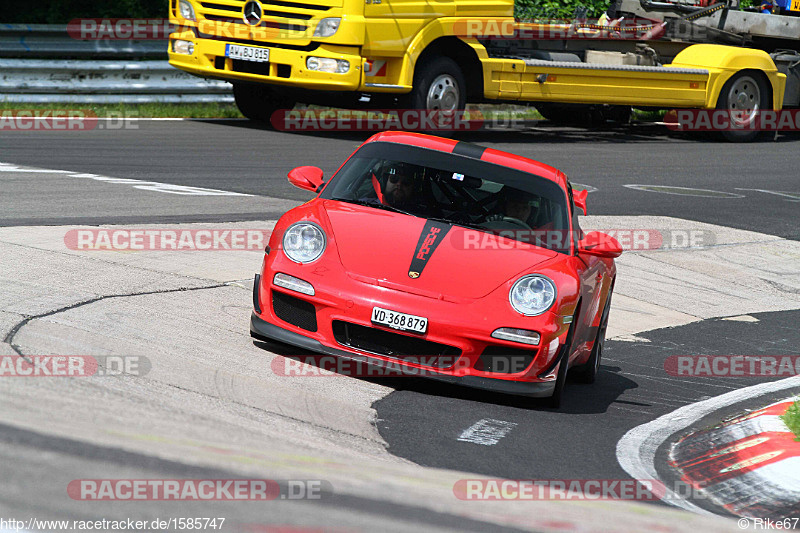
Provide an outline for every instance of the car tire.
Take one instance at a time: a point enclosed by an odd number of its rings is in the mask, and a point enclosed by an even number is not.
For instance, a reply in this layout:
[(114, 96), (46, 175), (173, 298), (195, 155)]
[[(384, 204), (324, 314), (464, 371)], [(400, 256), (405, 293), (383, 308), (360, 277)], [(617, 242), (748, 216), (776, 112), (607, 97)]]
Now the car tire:
[(611, 301), (613, 290), (613, 285), (607, 299), (600, 321), (590, 357), (585, 364), (573, 369), (573, 374), (577, 381), (581, 383), (590, 384), (594, 383), (599, 370), (605, 340)]
[(575, 314), (569, 329), (565, 343), (561, 348), (562, 352), (554, 390), (549, 400), (549, 407), (556, 409), (560, 408), (562, 402), (563, 392), (565, 387), (569, 364), (569, 356), (572, 350), (572, 344), (574, 333), (578, 320), (578, 313), (581, 307), (579, 303), (578, 310)]
[[(739, 110), (744, 105), (753, 105), (753, 110), (757, 112), (766, 110), (770, 105), (769, 91), (768, 84), (759, 73), (751, 71), (744, 71), (738, 73), (726, 82), (720, 93), (716, 108), (718, 110)], [(729, 142), (750, 142), (760, 136), (762, 132), (757, 130), (744, 129), (725, 131), (721, 132), (722, 137)], [(755, 114), (751, 113), (748, 118), (741, 121), (744, 127), (755, 119)], [(745, 106), (746, 110), (752, 109)]]
[(279, 94), (269, 87), (262, 85), (236, 83), (233, 86), (233, 92), (235, 101), (238, 108), (243, 115), (251, 120), (271, 126), (270, 120), (274, 112), (280, 109), (292, 109), (296, 102), (285, 96)]
[(439, 56), (424, 61), (417, 69), (414, 76), (414, 87), (402, 103), (408, 108), (432, 111), (438, 110), (445, 111), (457, 111), (464, 110), (466, 105), (466, 82), (462, 71), (458, 64), (449, 57)]

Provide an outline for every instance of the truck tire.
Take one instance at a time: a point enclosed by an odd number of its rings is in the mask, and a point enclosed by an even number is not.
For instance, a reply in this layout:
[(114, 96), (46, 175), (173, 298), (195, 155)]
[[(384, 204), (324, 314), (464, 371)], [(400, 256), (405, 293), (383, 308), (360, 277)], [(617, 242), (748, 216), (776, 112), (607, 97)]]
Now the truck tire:
[(766, 110), (770, 102), (768, 85), (759, 74), (749, 71), (743, 71), (735, 75), (725, 83), (720, 93), (717, 104), (716, 109), (743, 112), (743, 117), (731, 117), (731, 121), (742, 125), (742, 129), (725, 131), (721, 132), (722, 137), (729, 142), (748, 142), (757, 138), (763, 132), (756, 130), (749, 129), (748, 125), (754, 121), (758, 112)]
[(458, 64), (453, 60), (447, 57), (440, 56), (429, 59), (422, 63), (416, 71), (414, 77), (413, 88), (403, 103), (410, 109), (420, 109), (430, 111), (454, 111), (466, 109), (466, 85), (465, 78)]
[(233, 85), (233, 92), (236, 104), (241, 113), (246, 117), (254, 121), (262, 123), (271, 126), (270, 119), (273, 113), (280, 109), (292, 109), (296, 102), (288, 98), (277, 93), (268, 86), (237, 83)]

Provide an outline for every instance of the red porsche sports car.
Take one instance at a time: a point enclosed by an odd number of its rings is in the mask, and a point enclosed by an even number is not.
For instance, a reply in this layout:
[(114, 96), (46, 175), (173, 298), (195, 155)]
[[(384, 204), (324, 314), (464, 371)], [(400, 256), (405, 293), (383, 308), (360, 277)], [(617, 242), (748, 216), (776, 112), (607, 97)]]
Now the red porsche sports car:
[(505, 393), (551, 398), (551, 405), (558, 407), (569, 367), (585, 382), (592, 382), (598, 372), (616, 272), (614, 260), (622, 252), (618, 241), (598, 232), (583, 234), (578, 225), (577, 208), (586, 212), (586, 191), (575, 192), (561, 171), (527, 158), (459, 141), (412, 133), (383, 132), (364, 142), (326, 182), (319, 167), (298, 167), (289, 173), (290, 183), (318, 194), (316, 198), (284, 214), (274, 228), (260, 274), (255, 278), (250, 334), (256, 338), (278, 341), (323, 354), (367, 361), (377, 366), (392, 364), (430, 377)]

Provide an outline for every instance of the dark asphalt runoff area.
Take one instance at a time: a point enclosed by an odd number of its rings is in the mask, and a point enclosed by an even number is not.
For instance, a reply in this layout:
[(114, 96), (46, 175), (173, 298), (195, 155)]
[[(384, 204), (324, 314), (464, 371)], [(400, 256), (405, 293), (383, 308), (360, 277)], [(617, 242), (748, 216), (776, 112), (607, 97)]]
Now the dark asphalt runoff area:
[[(672, 216), (800, 240), (800, 152), (800, 136), (780, 136), (777, 141), (736, 144), (671, 133), (665, 128), (653, 126), (630, 126), (608, 130), (544, 127), (453, 134), (455, 138), (533, 158), (563, 170), (573, 182), (594, 187), (589, 203), (590, 215), (649, 215)], [(297, 165), (319, 165), (328, 177), (359, 144), (369, 137), (368, 133), (317, 134), (313, 133), (283, 133), (263, 129), (244, 120), (191, 121), (139, 121), (126, 124), (126, 128), (83, 131), (0, 131), (0, 162), (223, 190), (298, 201), (308, 200), (311, 195), (289, 185), (286, 173)], [(7, 221), (54, 224), (52, 205), (70, 204), (69, 191), (37, 191), (40, 208), (16, 205), (7, 193), (0, 200), (0, 225), (13, 225)], [(681, 195), (635, 190), (624, 185), (666, 186), (708, 190), (713, 192), (673, 190)], [(209, 215), (188, 210), (170, 221), (207, 221)], [(257, 219), (257, 212), (239, 213), (219, 208), (214, 214), (228, 214), (231, 220)], [(125, 216), (124, 204), (113, 213)]]

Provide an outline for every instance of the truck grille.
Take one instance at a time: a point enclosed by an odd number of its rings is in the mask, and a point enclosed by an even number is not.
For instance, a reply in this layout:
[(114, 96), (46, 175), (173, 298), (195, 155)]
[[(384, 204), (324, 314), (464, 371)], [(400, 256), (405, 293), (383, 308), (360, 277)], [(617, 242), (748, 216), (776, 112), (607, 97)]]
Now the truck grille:
[[(326, 12), (332, 8), (341, 7), (343, 0), (318, 0), (315, 4), (283, 0), (270, 0), (262, 2), (263, 12), (263, 18), (260, 27), (273, 28), (291, 31), (305, 31), (309, 26), (302, 23), (311, 19), (324, 17)], [(243, 19), (243, 9), (247, 0), (217, 0), (213, 2), (201, 2), (199, 12), (205, 19), (222, 23), (247, 25)]]
[(340, 344), (364, 351), (437, 368), (445, 368), (453, 366), (461, 354), (461, 350), (457, 348), (443, 344), (428, 341), (424, 339), (336, 320), (331, 323), (335, 340)]

